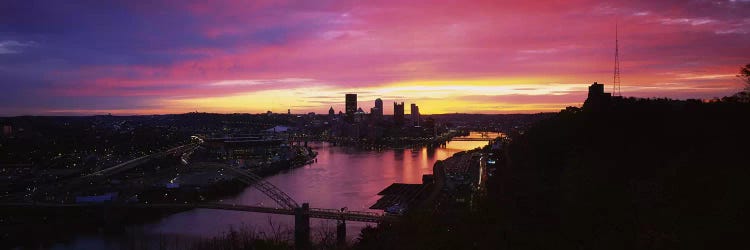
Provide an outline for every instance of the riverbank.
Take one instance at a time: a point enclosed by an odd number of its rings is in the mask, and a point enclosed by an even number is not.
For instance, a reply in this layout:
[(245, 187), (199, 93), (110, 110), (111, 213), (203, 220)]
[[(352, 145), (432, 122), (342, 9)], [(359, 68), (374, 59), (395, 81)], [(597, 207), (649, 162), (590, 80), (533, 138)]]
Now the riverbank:
[(345, 137), (327, 138), (318, 138), (314, 141), (327, 142), (337, 146), (351, 146), (363, 149), (375, 150), (402, 149), (427, 146), (428, 147), (435, 147), (444, 145), (456, 137), (463, 137), (468, 136), (472, 133), (470, 131), (460, 131), (447, 132), (435, 137), (403, 137), (395, 138), (387, 137), (372, 141), (365, 139), (357, 139)]
[[(487, 232), (481, 232), (471, 227), (480, 228), (475, 225), (493, 224), (496, 220), (495, 213), (485, 207), (487, 191), (485, 188), (486, 182), (495, 180), (486, 178), (490, 168), (496, 168), (497, 166), (488, 167), (485, 163), (489, 161), (493, 162), (502, 154), (502, 150), (495, 145), (488, 145), (484, 147), (458, 152), (447, 158), (436, 162), (433, 167), (433, 180), (432, 187), (424, 200), (418, 203), (410, 209), (397, 221), (390, 223), (382, 223), (376, 226), (363, 230), (358, 241), (350, 247), (354, 249), (493, 249), (499, 246), (484, 246), (468, 245), (464, 244), (466, 238), (472, 238), (472, 235), (487, 234)], [(503, 145), (500, 140), (497, 145)]]
[[(421, 183), (423, 175), (432, 173), (432, 167), (436, 161), (445, 159), (458, 152), (483, 146), (487, 142), (466, 141), (448, 142), (447, 147), (423, 148), (417, 151), (407, 149), (397, 150), (366, 150), (355, 147), (333, 146), (327, 143), (312, 142), (308, 145), (317, 153), (317, 161), (312, 164), (292, 169), (287, 168), (266, 177), (266, 181), (270, 182), (298, 201), (310, 202), (311, 206), (322, 208), (336, 208), (347, 207), (351, 210), (366, 210), (378, 200), (377, 192), (394, 182), (409, 183)], [(154, 238), (159, 235), (178, 236), (193, 239), (210, 239), (221, 235), (229, 229), (247, 226), (267, 234), (275, 230), (268, 225), (270, 220), (276, 225), (291, 227), (294, 222), (293, 217), (282, 215), (274, 215), (203, 209), (195, 209), (188, 211), (170, 214), (145, 223), (134, 223), (129, 228), (142, 231)], [(72, 249), (95, 246), (118, 246), (119, 240), (93, 229), (86, 233), (74, 233), (65, 248)], [(271, 200), (254, 188), (248, 187), (237, 193), (220, 198), (226, 203), (249, 204), (273, 204)], [(348, 239), (350, 243), (358, 237), (362, 229), (370, 224), (356, 223), (347, 223)], [(336, 222), (312, 219), (313, 239), (321, 232), (325, 231), (325, 226)]]
[[(223, 198), (236, 196), (249, 186), (232, 177), (225, 176), (222, 172), (215, 169), (201, 168), (189, 168), (186, 172), (182, 172), (183, 179), (189, 179), (193, 177), (192, 179), (215, 179), (211, 182), (204, 180), (196, 184), (188, 185), (180, 185), (176, 188), (167, 186), (150, 190), (138, 197), (138, 202), (156, 203), (171, 202), (175, 202), (179, 203), (186, 202), (190, 203), (199, 202), (216, 201)], [(312, 149), (300, 146), (299, 150), (304, 152), (296, 154), (294, 158), (287, 160), (280, 160), (266, 164), (250, 167), (243, 166), (257, 176), (264, 177), (272, 176), (279, 173), (302, 167), (309, 164), (314, 163), (317, 155)], [(206, 172), (213, 175), (205, 176)]]
[[(101, 237), (111, 237), (116, 238), (132, 226), (157, 222), (161, 219), (173, 214), (185, 211), (189, 209), (145, 208), (132, 208), (110, 207), (104, 206), (87, 207), (23, 208), (0, 207), (0, 248), (48, 248), (55, 244), (69, 244), (75, 235), (97, 235)], [(143, 190), (138, 196), (139, 202), (155, 203), (174, 202), (197, 202), (216, 201), (237, 196), (249, 187), (236, 179), (226, 179), (201, 186), (181, 186), (177, 188), (169, 188), (165, 186)], [(255, 170), (256, 174), (262, 177), (266, 177), (304, 166), (315, 162), (316, 152), (311, 151), (305, 154), (288, 161), (280, 161)]]

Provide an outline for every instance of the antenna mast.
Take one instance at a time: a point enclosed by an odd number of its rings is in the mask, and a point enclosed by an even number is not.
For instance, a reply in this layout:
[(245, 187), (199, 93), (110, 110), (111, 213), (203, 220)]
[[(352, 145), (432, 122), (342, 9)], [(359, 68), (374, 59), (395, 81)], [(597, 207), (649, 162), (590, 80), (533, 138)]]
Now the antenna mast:
[(614, 72), (613, 81), (613, 87), (612, 96), (622, 96), (620, 88), (620, 71), (619, 50), (618, 29), (618, 25), (616, 22), (616, 36), (615, 43), (616, 41), (615, 54)]

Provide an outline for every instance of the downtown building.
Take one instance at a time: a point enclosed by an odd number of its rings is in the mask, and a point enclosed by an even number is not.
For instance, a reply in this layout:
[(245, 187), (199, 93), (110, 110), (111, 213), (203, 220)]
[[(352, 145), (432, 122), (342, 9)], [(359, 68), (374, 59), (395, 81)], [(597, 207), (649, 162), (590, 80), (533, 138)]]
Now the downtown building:
[(421, 119), (419, 111), (419, 107), (414, 103), (412, 103), (411, 106), (411, 119), (413, 123), (414, 126), (420, 126), (420, 119)]
[(394, 107), (394, 111), (393, 113), (394, 119), (394, 123), (398, 125), (402, 125), (404, 122), (404, 104), (402, 101), (400, 104), (395, 102), (393, 103)]
[(378, 97), (375, 101), (375, 107), (371, 108), (371, 117), (376, 120), (381, 120), (383, 116), (384, 112), (383, 111), (383, 101), (379, 98)]
[(346, 120), (350, 122), (354, 121), (354, 116), (357, 111), (357, 94), (346, 94), (345, 97), (345, 108)]

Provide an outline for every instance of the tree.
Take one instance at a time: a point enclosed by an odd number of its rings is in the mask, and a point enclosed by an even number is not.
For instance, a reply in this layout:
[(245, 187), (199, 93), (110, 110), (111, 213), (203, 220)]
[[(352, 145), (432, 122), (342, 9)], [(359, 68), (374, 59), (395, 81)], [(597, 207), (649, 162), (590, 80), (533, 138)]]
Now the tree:
[(729, 96), (722, 98), (723, 101), (734, 102), (750, 103), (750, 64), (748, 64), (740, 68), (740, 72), (735, 76), (739, 78), (745, 83), (745, 87), (743, 90), (736, 93), (731, 96)]
[(740, 71), (737, 77), (744, 81), (746, 85), (746, 91), (750, 91), (750, 64), (748, 64), (741, 68), (740, 67)]

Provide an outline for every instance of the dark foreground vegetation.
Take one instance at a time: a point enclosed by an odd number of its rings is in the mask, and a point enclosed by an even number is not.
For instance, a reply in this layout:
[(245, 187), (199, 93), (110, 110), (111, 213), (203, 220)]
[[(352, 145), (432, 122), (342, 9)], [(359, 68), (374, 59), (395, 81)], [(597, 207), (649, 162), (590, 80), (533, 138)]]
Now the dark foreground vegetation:
[(746, 230), (742, 218), (746, 216), (750, 186), (747, 181), (750, 171), (746, 156), (750, 122), (746, 117), (750, 112), (750, 105), (736, 102), (703, 103), (695, 101), (645, 100), (627, 99), (599, 112), (569, 110), (562, 112), (554, 119), (541, 123), (509, 148), (510, 165), (500, 176), (499, 187), (502, 191), (497, 201), (513, 227), (509, 232), (512, 245), (545, 247), (629, 249), (660, 248), (712, 248), (731, 243)]
[(747, 159), (750, 139), (750, 104), (730, 97), (712, 102), (655, 99), (616, 99), (605, 105), (566, 109), (553, 117), (538, 123), (522, 134), (516, 134), (506, 149), (505, 162), (498, 168), (496, 176), (490, 180), (488, 194), (473, 210), (460, 211), (446, 217), (431, 213), (413, 214), (400, 223), (363, 231), (363, 237), (354, 247), (360, 249), (721, 249), (738, 244), (745, 245), (740, 239), (747, 233), (750, 166)]

